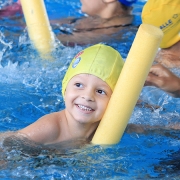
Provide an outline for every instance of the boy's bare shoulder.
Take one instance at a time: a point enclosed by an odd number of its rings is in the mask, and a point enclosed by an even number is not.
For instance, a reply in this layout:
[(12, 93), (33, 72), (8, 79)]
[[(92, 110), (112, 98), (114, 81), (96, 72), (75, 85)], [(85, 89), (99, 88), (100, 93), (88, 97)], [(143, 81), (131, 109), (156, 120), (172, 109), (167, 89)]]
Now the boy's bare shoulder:
[(50, 121), (54, 120), (56, 121), (63, 120), (65, 117), (64, 109), (63, 111), (55, 112), (42, 116), (39, 120), (52, 120)]
[(60, 137), (62, 127), (62, 122), (64, 119), (65, 118), (64, 111), (59, 111), (61, 112), (57, 112), (49, 114), (48, 114), (42, 117), (30, 125), (18, 131), (18, 133), (20, 133), (22, 134), (29, 139), (35, 142), (43, 143), (52, 143), (57, 142)]

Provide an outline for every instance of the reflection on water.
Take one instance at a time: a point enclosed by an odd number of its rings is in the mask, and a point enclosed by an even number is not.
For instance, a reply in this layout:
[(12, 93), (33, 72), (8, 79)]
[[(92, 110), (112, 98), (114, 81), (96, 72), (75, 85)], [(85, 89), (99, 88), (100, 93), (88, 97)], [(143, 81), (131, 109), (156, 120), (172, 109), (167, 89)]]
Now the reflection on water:
[[(158, 89), (146, 87), (142, 92), (140, 98), (145, 102), (135, 108), (130, 121), (131, 124), (135, 124), (133, 131), (127, 130), (119, 144), (111, 146), (101, 146), (89, 144), (84, 146), (84, 140), (74, 141), (81, 146), (76, 146), (70, 142), (63, 143), (49, 146), (34, 145), (30, 144), (26, 141), (13, 140), (14, 144), (9, 140), (4, 141), (5, 137), (1, 137), (0, 142), (0, 178), (4, 179), (105, 179), (151, 179), (155, 178), (162, 179), (178, 179), (180, 157), (179, 153), (180, 141), (180, 134), (178, 130), (172, 130), (173, 126), (178, 124), (180, 120), (180, 99), (175, 99)], [(64, 108), (64, 105), (61, 93), (61, 82), (65, 72), (73, 56), (83, 48), (79, 46), (71, 47), (65, 47), (58, 43), (58, 45), (53, 53), (54, 61), (45, 61), (41, 59), (30, 43), (25, 27), (12, 25), (14, 20), (6, 20), (0, 20), (0, 121), (0, 132), (14, 131), (23, 128), (36, 120), (43, 115), (52, 112), (58, 111)], [(118, 49), (125, 59), (135, 35), (133, 32), (125, 32), (121, 43), (115, 43), (109, 44)], [(63, 5), (72, 8), (70, 13), (79, 13), (78, 9), (79, 5), (76, 0), (71, 3), (66, 1), (51, 1), (47, 0), (47, 7), (52, 17), (54, 12), (49, 10), (57, 4)], [(136, 15), (136, 23), (139, 23), (139, 12), (142, 7), (142, 0), (135, 7), (134, 12)], [(61, 11), (60, 15), (64, 14), (67, 12)], [(53, 11), (57, 13), (57, 6)], [(146, 106), (146, 103), (150, 104), (150, 108)], [(6, 21), (9, 26), (5, 26)], [(137, 130), (141, 126), (141, 131)]]

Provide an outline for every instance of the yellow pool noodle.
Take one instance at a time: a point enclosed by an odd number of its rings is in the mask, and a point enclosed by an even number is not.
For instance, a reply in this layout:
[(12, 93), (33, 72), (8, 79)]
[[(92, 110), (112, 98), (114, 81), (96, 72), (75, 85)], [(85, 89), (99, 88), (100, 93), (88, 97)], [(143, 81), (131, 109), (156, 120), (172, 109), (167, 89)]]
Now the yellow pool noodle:
[(45, 57), (53, 50), (53, 46), (55, 41), (55, 38), (50, 25), (46, 10), (43, 0), (21, 0), (21, 3), (27, 26), (29, 36), (34, 45), (37, 49), (39, 52), (41, 56)]
[(158, 28), (154, 26), (147, 24), (141, 24), (132, 45), (121, 73), (107, 108), (105, 113), (98, 127), (92, 140), (92, 143), (97, 144), (103, 144), (107, 145), (111, 144), (115, 144), (119, 142), (124, 132), (138, 99), (141, 91), (143, 87), (149, 71), (152, 64), (163, 36), (163, 32)]

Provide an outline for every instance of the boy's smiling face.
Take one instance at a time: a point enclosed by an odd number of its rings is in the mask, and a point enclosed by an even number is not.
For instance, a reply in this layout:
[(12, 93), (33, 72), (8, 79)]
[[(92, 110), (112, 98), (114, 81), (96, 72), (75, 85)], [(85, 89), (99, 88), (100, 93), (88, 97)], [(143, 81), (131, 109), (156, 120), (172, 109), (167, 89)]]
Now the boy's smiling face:
[(107, 83), (103, 81), (99, 78), (93, 75), (87, 74), (79, 74), (75, 76), (69, 81), (65, 93), (65, 95), (66, 113), (69, 118), (74, 120), (80, 123), (91, 124), (95, 122), (97, 122), (101, 120), (109, 101), (112, 94), (112, 90), (111, 89), (107, 84)]

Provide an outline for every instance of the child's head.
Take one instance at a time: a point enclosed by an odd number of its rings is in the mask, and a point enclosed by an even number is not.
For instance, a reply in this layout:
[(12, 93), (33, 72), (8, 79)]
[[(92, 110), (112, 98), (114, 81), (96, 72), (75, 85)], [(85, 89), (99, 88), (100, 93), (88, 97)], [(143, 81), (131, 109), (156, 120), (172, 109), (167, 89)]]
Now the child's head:
[(67, 71), (62, 83), (62, 92), (63, 96), (64, 96), (67, 85), (70, 80), (75, 76), (79, 74), (90, 74), (95, 76), (99, 78), (103, 81), (106, 82), (111, 89), (113, 91), (121, 71), (124, 63), (119, 52), (109, 46), (101, 44), (96, 44), (98, 45), (91, 46), (83, 50), (76, 55), (72, 61)]
[(163, 31), (164, 35), (164, 36), (160, 45), (161, 48), (167, 48), (173, 45), (179, 41), (180, 39), (180, 1), (178, 0), (148, 0), (143, 9), (142, 14), (142, 22), (147, 24), (151, 24), (158, 27)]

